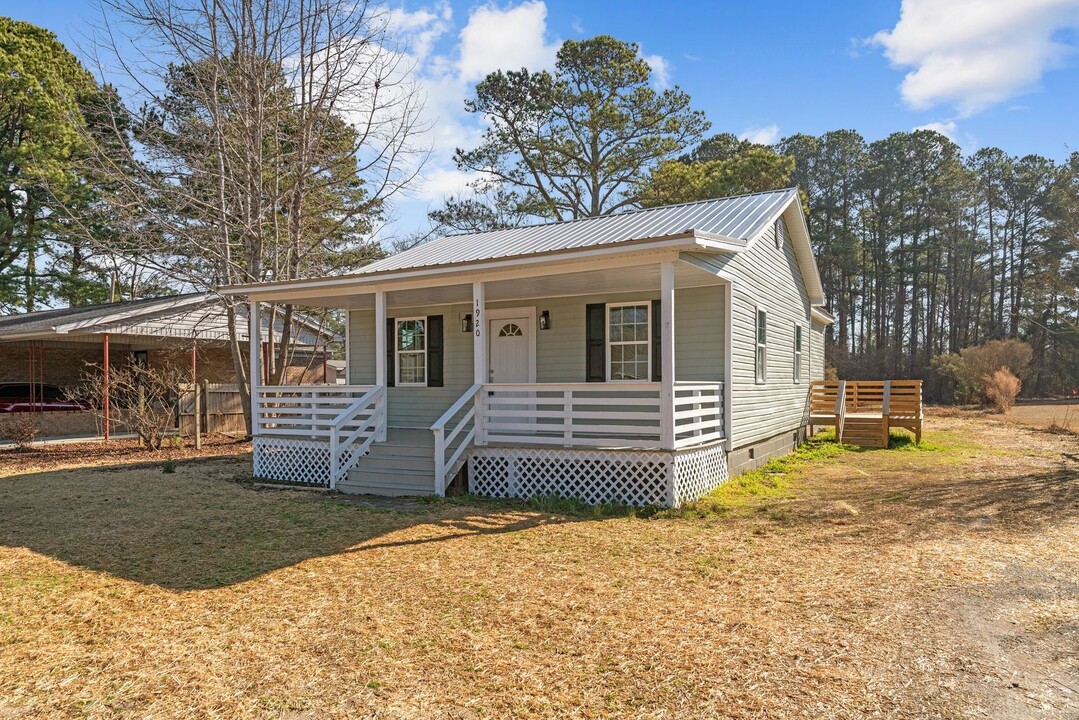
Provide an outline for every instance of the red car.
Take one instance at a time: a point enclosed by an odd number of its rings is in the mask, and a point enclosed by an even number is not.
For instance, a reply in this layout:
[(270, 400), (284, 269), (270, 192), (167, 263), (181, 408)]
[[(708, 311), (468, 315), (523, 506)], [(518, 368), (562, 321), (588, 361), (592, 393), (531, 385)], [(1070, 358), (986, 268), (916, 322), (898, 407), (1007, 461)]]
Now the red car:
[(40, 383), (18, 382), (0, 383), (0, 413), (56, 411), (81, 411), (87, 409), (82, 403), (67, 399), (64, 390), (58, 386)]

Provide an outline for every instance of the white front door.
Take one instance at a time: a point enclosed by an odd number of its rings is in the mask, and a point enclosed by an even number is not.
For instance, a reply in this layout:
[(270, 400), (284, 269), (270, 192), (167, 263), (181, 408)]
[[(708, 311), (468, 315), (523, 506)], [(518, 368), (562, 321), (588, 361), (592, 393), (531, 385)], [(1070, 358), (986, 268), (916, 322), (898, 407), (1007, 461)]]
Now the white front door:
[(533, 382), (533, 337), (532, 318), (526, 314), (519, 317), (488, 318), (489, 358), (489, 381), (495, 383), (526, 383)]

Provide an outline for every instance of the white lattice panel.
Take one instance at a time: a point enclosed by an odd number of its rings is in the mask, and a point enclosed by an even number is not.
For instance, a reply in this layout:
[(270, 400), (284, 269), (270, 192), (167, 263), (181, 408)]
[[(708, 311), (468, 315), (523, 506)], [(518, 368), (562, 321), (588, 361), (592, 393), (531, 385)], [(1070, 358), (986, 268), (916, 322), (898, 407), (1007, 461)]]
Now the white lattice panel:
[(726, 451), (722, 444), (717, 444), (702, 449), (679, 452), (674, 458), (674, 473), (675, 503), (680, 504), (698, 499), (728, 480), (729, 476)]
[(254, 475), (259, 478), (324, 486), (329, 485), (329, 443), (323, 441), (267, 437), (255, 437), (253, 443), (253, 453)]
[(539, 495), (554, 495), (577, 498), (589, 503), (617, 502), (633, 505), (671, 505), (672, 499), (673, 455), (664, 452), (495, 448), (476, 448), (469, 460), (470, 492), (497, 497), (531, 497)]

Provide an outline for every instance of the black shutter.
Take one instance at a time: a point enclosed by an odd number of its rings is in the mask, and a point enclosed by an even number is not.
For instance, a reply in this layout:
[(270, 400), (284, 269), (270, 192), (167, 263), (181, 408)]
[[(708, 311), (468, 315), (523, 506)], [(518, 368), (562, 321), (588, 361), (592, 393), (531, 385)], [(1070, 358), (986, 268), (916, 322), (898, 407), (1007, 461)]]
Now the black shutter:
[(386, 323), (386, 333), (387, 337), (386, 348), (386, 361), (387, 385), (391, 387), (395, 386), (396, 369), (395, 365), (396, 357), (396, 327), (394, 318), (387, 318)]
[(586, 382), (606, 382), (606, 311), (604, 303), (586, 305)]
[(444, 387), (444, 324), (442, 315), (427, 316), (427, 386), (432, 387)]
[(661, 364), (662, 350), (662, 335), (661, 308), (661, 301), (657, 299), (652, 301), (652, 346), (651, 350), (652, 356), (652, 382), (658, 382), (662, 380), (662, 368)]

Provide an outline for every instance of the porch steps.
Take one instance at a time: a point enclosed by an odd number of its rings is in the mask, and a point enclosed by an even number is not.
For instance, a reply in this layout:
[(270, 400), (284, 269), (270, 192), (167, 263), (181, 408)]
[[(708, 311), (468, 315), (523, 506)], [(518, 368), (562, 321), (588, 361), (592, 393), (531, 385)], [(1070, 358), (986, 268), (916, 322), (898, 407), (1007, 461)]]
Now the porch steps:
[(840, 441), (844, 443), (874, 448), (885, 448), (888, 444), (888, 432), (885, 418), (879, 415), (864, 415), (848, 414), (844, 419)]
[(389, 428), (386, 442), (377, 442), (372, 444), (369, 454), (362, 458), (343, 481), (338, 482), (337, 489), (342, 492), (353, 494), (371, 494), (387, 496), (428, 495), (434, 494), (434, 440), (431, 431)]

